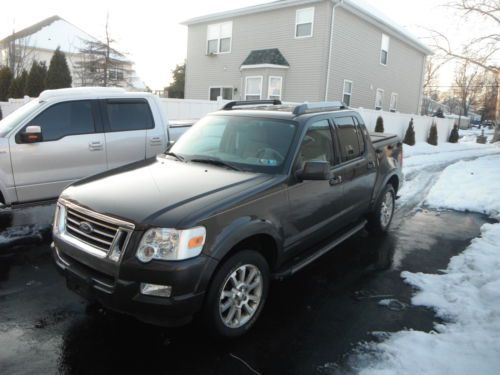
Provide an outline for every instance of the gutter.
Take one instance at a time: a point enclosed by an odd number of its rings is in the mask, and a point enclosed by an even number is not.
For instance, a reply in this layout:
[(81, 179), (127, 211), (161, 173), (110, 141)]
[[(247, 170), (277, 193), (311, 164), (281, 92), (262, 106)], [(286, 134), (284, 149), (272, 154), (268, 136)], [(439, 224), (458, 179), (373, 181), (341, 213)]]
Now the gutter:
[(328, 94), (330, 86), (331, 74), (331, 67), (333, 47), (334, 28), (335, 12), (336, 8), (344, 4), (344, 0), (332, 0), (333, 5), (331, 19), (330, 39), (329, 44), (329, 52), (327, 62), (327, 70), (325, 90), (325, 95), (324, 100), (328, 102)]

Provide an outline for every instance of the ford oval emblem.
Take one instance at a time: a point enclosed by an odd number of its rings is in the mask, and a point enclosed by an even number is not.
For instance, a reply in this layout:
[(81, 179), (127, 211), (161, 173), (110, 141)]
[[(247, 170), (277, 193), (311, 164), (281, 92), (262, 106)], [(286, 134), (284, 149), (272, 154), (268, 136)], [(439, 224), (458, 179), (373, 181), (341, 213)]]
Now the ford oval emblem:
[(86, 222), (81, 222), (79, 225), (79, 230), (83, 232), (83, 233), (90, 234), (94, 232), (94, 228), (93, 227), (90, 223)]

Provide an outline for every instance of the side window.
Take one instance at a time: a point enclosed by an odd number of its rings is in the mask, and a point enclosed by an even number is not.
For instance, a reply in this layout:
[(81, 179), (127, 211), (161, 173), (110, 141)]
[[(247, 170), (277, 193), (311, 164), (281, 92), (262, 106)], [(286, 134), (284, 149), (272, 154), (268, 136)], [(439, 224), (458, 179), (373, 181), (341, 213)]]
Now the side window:
[(92, 109), (92, 103), (89, 101), (73, 101), (56, 104), (48, 108), (32, 120), (28, 125), (36, 125), (40, 126), (42, 131), (43, 141), (54, 141), (68, 136), (95, 133), (95, 127)]
[(328, 120), (320, 120), (310, 125), (303, 139), (299, 155), (299, 159), (301, 167), (305, 162), (312, 161), (328, 161), (332, 166), (334, 163), (334, 157), (332, 133)]
[(119, 131), (127, 131), (151, 129), (154, 128), (154, 124), (151, 112), (148, 103), (142, 100), (134, 101), (120, 101), (110, 100), (105, 102), (106, 114), (107, 114), (110, 131), (114, 132)]
[(358, 127), (355, 123), (353, 117), (341, 117), (339, 118), (335, 118), (335, 123), (337, 126), (337, 131), (341, 153), (342, 160), (343, 162), (351, 160), (356, 158), (360, 156), (364, 150), (364, 141), (362, 147), (361, 147), (358, 133), (362, 133), (358, 129)]

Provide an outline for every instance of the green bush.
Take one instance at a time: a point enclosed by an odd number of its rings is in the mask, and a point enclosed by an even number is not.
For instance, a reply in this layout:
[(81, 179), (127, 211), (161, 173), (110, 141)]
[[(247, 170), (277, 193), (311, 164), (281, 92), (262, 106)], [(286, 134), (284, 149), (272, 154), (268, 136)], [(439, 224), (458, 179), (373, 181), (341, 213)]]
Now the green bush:
[(448, 141), (451, 143), (457, 143), (459, 139), (459, 131), (458, 126), (459, 125), (455, 124), (450, 134), (449, 139)]
[(413, 118), (411, 118), (409, 125), (404, 138), (404, 143), (411, 146), (414, 146), (416, 142), (415, 141), (415, 134), (414, 127)]
[(433, 122), (430, 129), (429, 136), (427, 140), (428, 143), (432, 145), (437, 146), (438, 144), (438, 139), (437, 124), (434, 122)]
[(376, 121), (375, 132), (384, 133), (384, 127), (383, 118), (380, 116), (379, 116)]
[(72, 78), (70, 72), (64, 52), (60, 51), (59, 46), (54, 53), (51, 59), (47, 75), (46, 86), (47, 89), (54, 89), (67, 88), (71, 87), (72, 82)]
[(8, 99), (9, 89), (13, 79), (13, 75), (9, 67), (2, 67), (4, 68), (0, 68), (0, 101), (7, 101)]
[(1, 106), (0, 107), (0, 120), (4, 119), (3, 118), (3, 116)]

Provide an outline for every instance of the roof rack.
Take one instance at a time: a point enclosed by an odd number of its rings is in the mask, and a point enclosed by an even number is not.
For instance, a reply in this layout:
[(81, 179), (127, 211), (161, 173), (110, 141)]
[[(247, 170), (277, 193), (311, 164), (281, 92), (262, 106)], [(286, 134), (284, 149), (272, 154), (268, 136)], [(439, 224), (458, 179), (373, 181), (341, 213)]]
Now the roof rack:
[(341, 110), (349, 108), (343, 102), (339, 101), (335, 101), (331, 102), (322, 102), (306, 103), (296, 106), (294, 110), (293, 109), (293, 114), (297, 115), (301, 115), (307, 113), (320, 112), (336, 110)]
[(253, 100), (251, 101), (232, 101), (224, 105), (225, 106), (221, 109), (224, 110), (232, 110), (234, 107), (239, 106), (245, 106), (266, 105), (280, 105), (283, 103), (279, 100)]

